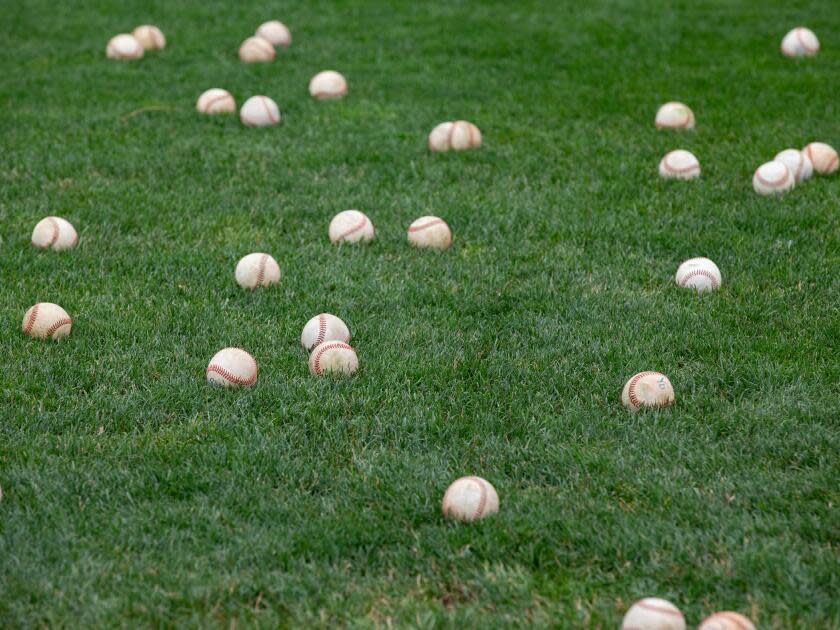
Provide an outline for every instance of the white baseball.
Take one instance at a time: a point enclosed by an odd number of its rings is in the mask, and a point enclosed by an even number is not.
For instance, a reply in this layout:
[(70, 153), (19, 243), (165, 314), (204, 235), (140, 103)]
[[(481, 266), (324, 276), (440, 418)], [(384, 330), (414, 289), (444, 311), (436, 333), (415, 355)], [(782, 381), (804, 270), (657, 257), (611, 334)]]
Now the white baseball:
[(430, 150), (438, 152), (447, 152), (450, 148), (450, 140), (451, 130), (453, 126), (453, 122), (444, 122), (436, 126), (430, 133), (428, 137), (428, 145)]
[(793, 174), (794, 178), (797, 183), (808, 179), (813, 175), (813, 166), (809, 158), (801, 151), (792, 148), (781, 151), (774, 157), (774, 161), (778, 161), (784, 163)]
[(275, 58), (275, 50), (272, 44), (264, 38), (257, 36), (252, 36), (243, 41), (239, 49), (239, 56), (240, 60), (246, 63), (269, 62)]
[(24, 316), (22, 324), (22, 332), (26, 335), (37, 338), (48, 338), (56, 340), (66, 337), (70, 334), (72, 327), (72, 319), (61, 306), (51, 303), (37, 303), (28, 309)]
[(202, 93), (199, 97), (196, 104), (196, 108), (198, 112), (206, 114), (231, 113), (236, 111), (236, 104), (233, 96), (226, 90), (218, 88), (211, 88)]
[(330, 70), (320, 72), (313, 77), (309, 84), (309, 92), (315, 98), (319, 100), (341, 98), (347, 93), (347, 84), (346, 80), (340, 73)]
[(809, 158), (813, 165), (813, 169), (819, 174), (826, 175), (833, 173), (838, 170), (838, 154), (836, 150), (829, 145), (821, 142), (814, 142), (807, 145), (803, 150), (804, 154)]
[(166, 42), (165, 36), (159, 28), (153, 25), (141, 25), (134, 29), (132, 34), (145, 50), (156, 49), (161, 49), (165, 48)]
[(693, 129), (695, 125), (695, 120), (693, 112), (687, 105), (677, 102), (668, 102), (661, 106), (656, 114), (655, 123), (657, 128), (684, 129)]
[(736, 612), (726, 611), (715, 613), (703, 620), (698, 627), (698, 630), (756, 630), (755, 626), (750, 619)]
[(50, 216), (43, 219), (36, 224), (32, 234), (32, 244), (37, 247), (43, 249), (51, 249), (56, 251), (60, 251), (73, 248), (78, 243), (78, 235), (72, 224), (63, 218)]
[(272, 256), (264, 253), (252, 253), (242, 258), (237, 264), (235, 270), (235, 277), (236, 281), (241, 287), (249, 289), (254, 289), (258, 287), (266, 287), (278, 283), (280, 279), (280, 269), (278, 264)]
[(459, 151), (469, 149), (473, 147), (473, 140), (471, 124), (466, 121), (461, 120), (454, 121), (449, 134), (450, 147), (454, 150)]
[(358, 368), (358, 360), (355, 350), (345, 342), (339, 341), (325, 341), (312, 350), (309, 360), (309, 370), (314, 375), (320, 375), (332, 373), (347, 374), (353, 374)]
[(793, 174), (784, 163), (777, 161), (772, 161), (761, 165), (755, 172), (753, 178), (753, 187), (756, 192), (762, 195), (780, 194), (790, 190), (795, 186), (795, 178)]
[(672, 404), (675, 399), (674, 390), (668, 378), (663, 374), (653, 371), (639, 372), (629, 379), (622, 392), (621, 397), (623, 405), (632, 411), (645, 407), (663, 407)]
[(264, 23), (258, 27), (256, 34), (269, 42), (275, 46), (289, 46), (291, 43), (291, 34), (288, 28), (282, 23), (276, 20), (272, 20)]
[(699, 177), (701, 172), (699, 161), (693, 154), (685, 150), (679, 149), (667, 153), (662, 159), (659, 164), (659, 174), (664, 178), (691, 179)]
[(301, 345), (308, 351), (327, 341), (338, 341), (348, 344), (351, 338), (351, 334), (348, 327), (341, 319), (334, 315), (327, 313), (322, 313), (309, 320), (304, 327), (301, 336)]
[(407, 231), (409, 242), (415, 246), (421, 248), (430, 248), (444, 250), (450, 246), (452, 241), (452, 235), (449, 227), (444, 220), (434, 216), (424, 216), (412, 222)]
[(251, 97), (245, 101), (240, 110), (240, 121), (247, 126), (256, 127), (262, 127), (275, 125), (280, 122), (281, 116), (277, 104), (269, 97), (260, 95)]
[(472, 522), (497, 513), (499, 509), (499, 497), (494, 487), (483, 478), (475, 476), (466, 476), (456, 480), (447, 488), (442, 501), (442, 510), (444, 517), (465, 522)]
[(258, 374), (258, 367), (255, 358), (249, 353), (239, 348), (229, 347), (221, 350), (214, 355), (210, 361), (206, 370), (206, 378), (208, 382), (228, 387), (239, 386), (250, 386), (256, 382)]
[(650, 597), (638, 601), (632, 605), (623, 618), (621, 630), (685, 630), (686, 626), (684, 617), (680, 610), (670, 602), (663, 599)]
[(468, 124), (470, 128), (470, 142), (471, 140), (470, 148), (479, 148), (482, 144), (482, 135), (478, 127), (474, 124), (470, 122)]
[(127, 60), (136, 59), (143, 57), (144, 49), (135, 37), (129, 34), (118, 34), (109, 41), (106, 50), (107, 57), (113, 59)]
[(330, 223), (328, 231), (331, 242), (336, 243), (342, 242), (353, 243), (361, 241), (369, 241), (373, 239), (375, 235), (375, 230), (373, 224), (365, 214), (357, 210), (346, 210), (337, 214)]
[(722, 278), (720, 270), (714, 262), (707, 258), (701, 257), (687, 259), (679, 266), (675, 276), (676, 282), (679, 286), (693, 289), (699, 292), (711, 291), (719, 288), (722, 282)]
[(817, 54), (819, 50), (819, 42), (814, 32), (807, 28), (801, 27), (797, 27), (787, 33), (782, 41), (781, 47), (781, 51), (784, 55), (789, 57), (812, 56)]

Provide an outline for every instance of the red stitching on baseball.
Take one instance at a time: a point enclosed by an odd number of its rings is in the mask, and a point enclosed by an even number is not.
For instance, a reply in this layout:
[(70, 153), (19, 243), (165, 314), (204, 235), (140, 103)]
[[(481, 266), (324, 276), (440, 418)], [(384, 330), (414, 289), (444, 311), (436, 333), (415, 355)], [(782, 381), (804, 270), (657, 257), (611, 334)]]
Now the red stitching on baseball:
[(479, 502), (473, 514), (473, 520), (479, 519), (482, 515), (486, 506), (487, 498), (487, 489), (483, 480), (475, 476), (471, 476), (466, 478), (473, 481), (479, 486), (480, 492)]
[(441, 224), (446, 224), (442, 219), (437, 218), (420, 225), (416, 226), (413, 225), (408, 227), (408, 232), (415, 232), (419, 231), (424, 230), (430, 227)]
[(262, 286), (264, 278), (265, 269), (267, 262), (268, 258), (268, 254), (263, 254), (260, 259), (258, 269), (256, 287)]
[(718, 619), (722, 618), (735, 624), (739, 628), (743, 630), (749, 630), (749, 627), (744, 624), (740, 619), (729, 612), (724, 612), (720, 613), (717, 613), (711, 616), (707, 621), (714, 621), (716, 617)]
[(208, 101), (206, 103), (204, 107), (204, 113), (212, 113), (212, 106), (216, 103), (227, 99), (231, 96), (228, 94), (224, 94), (212, 98)]
[(664, 164), (666, 171), (675, 174), (684, 174), (696, 171), (699, 171), (700, 167), (699, 164), (692, 164), (688, 166), (681, 168), (673, 167), (669, 162), (669, 157), (673, 157), (673, 152), (669, 152), (664, 158)]
[(363, 214), (359, 223), (338, 236), (336, 240), (340, 241), (352, 234), (365, 227), (369, 219)]
[(275, 119), (273, 114), (267, 103), (267, 97), (261, 96), (259, 98), (268, 116), (269, 120), (273, 123), (277, 123), (279, 120)]
[(456, 122), (452, 122), (450, 127), (447, 133), (447, 143), (446, 148), (451, 150), (452, 146), (452, 136), (453, 138)]
[(353, 350), (353, 348), (347, 344), (342, 342), (330, 342), (332, 343), (323, 344), (317, 347), (313, 365), (315, 373), (319, 375), (321, 374), (320, 360), (324, 353), (329, 350), (339, 348)]
[(837, 163), (838, 159), (838, 155), (836, 153), (829, 162), (825, 170), (826, 173), (830, 173), (834, 167)]
[(647, 371), (636, 374), (631, 380), (628, 389), (628, 397), (631, 403), (635, 407), (642, 407), (642, 402), (637, 397), (635, 392), (636, 386), (640, 380), (646, 376), (659, 374), (658, 372), (652, 371)]
[(636, 605), (642, 608), (678, 617), (682, 617), (682, 614), (677, 610), (670, 608), (653, 604), (647, 604), (644, 599)]
[(817, 49), (810, 46), (804, 41), (803, 36), (804, 30), (801, 26), (795, 29), (797, 39), (804, 50), (808, 53), (816, 53)]
[(208, 366), (206, 373), (215, 372), (230, 382), (242, 385), (251, 385), (257, 380), (256, 362), (252, 356), (253, 363), (254, 361), (255, 372), (253, 376), (249, 378), (244, 378), (238, 377), (217, 364), (212, 364)]
[(52, 326), (50, 326), (46, 332), (46, 337), (51, 337), (57, 330), (66, 325), (72, 325), (72, 319), (68, 317), (57, 320)]
[(53, 231), (51, 240), (47, 246), (47, 248), (52, 247), (57, 241), (60, 235), (60, 228), (58, 223), (54, 217), (48, 217), (47, 219), (50, 223)]
[(319, 331), (315, 341), (314, 346), (318, 346), (325, 340), (327, 324), (325, 313), (318, 316), (319, 320)]
[(34, 325), (39, 309), (39, 303), (33, 306), (28, 319), (24, 326), (23, 332), (27, 335), (31, 332), (31, 330)]
[(707, 270), (699, 269), (697, 270), (693, 270), (684, 276), (680, 281), (680, 286), (687, 287), (688, 281), (692, 278), (699, 276), (705, 276), (711, 281), (713, 290), (719, 288), (719, 282), (715, 275)]
[[(771, 188), (775, 188), (786, 181), (787, 178), (783, 175), (781, 179), (773, 182), (767, 180), (759, 173), (760, 169), (757, 169), (754, 176), (758, 181), (767, 186)], [(787, 172), (790, 173), (789, 169), (786, 168)]]

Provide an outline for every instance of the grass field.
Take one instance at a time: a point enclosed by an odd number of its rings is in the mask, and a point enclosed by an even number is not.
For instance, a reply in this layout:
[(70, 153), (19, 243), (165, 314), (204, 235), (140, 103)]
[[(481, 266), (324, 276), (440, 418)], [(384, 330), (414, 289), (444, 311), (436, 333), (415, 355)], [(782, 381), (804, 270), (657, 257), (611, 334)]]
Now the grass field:
[[(765, 628), (840, 628), (840, 279), (840, 177), (819, 178), (781, 198), (761, 198), (751, 190), (752, 171), (782, 149), (816, 140), (840, 145), (840, 11), (830, 2), (725, 0), (661, 3), (652, 0), (431, 2), (27, 2), (4, 4), (0, 64), (0, 264), (3, 364), (0, 440), (0, 623), (3, 627), (190, 626), (534, 626), (616, 628), (629, 603), (648, 594), (669, 598), (693, 626), (714, 610), (737, 609)], [(348, 380), (311, 378), (298, 340), (303, 323), (322, 310), (340, 315), (353, 331), (362, 369)], [(443, 521), (439, 502), (448, 483), (466, 473), (488, 478), (502, 497), (499, 515), (468, 526)], [(284, 124), (270, 129), (245, 129), (235, 116), (201, 117), (194, 101), (207, 87), (227, 87), (240, 103), (255, 93), (277, 100)], [(260, 381), (247, 391), (208, 387), (203, 371), (214, 352), (230, 344), (249, 349), (260, 363)], [(617, 398), (627, 378), (649, 368), (671, 377), (678, 403), (655, 413), (627, 414)], [(235, 56), (240, 41), (271, 17), (290, 25), (294, 41), (273, 64), (245, 66)], [(20, 335), (22, 314), (37, 301), (59, 302), (75, 319), (72, 335), (60, 343), (43, 343)], [(108, 38), (149, 21), (164, 29), (169, 47), (130, 64), (105, 59)], [(431, 155), (425, 137), (439, 121), (472, 119), (485, 135), (481, 151)], [(281, 286), (251, 294), (232, 281), (235, 261), (251, 251), (270, 251), (283, 269)], [(333, 214), (355, 206), (371, 216), (379, 236), (369, 247), (333, 247), (326, 235)], [(723, 289), (701, 298), (674, 285), (676, 266), (689, 256), (710, 256), (723, 271)], [(444, 253), (414, 250), (405, 243), (405, 226), (424, 213), (443, 216), (453, 229), (455, 245)], [(51, 213), (69, 219), (80, 232), (77, 250), (40, 253), (28, 243), (34, 224)], [(700, 181), (664, 182), (655, 171), (662, 154), (677, 147), (692, 150), (704, 166)], [(786, 60), (778, 50), (783, 33), (803, 22), (821, 36), (823, 52), (809, 60)], [(699, 125), (691, 134), (655, 131), (654, 111), (668, 99), (691, 104)], [(351, 91), (342, 102), (314, 102), (305, 90), (310, 76), (329, 67), (347, 75)]]

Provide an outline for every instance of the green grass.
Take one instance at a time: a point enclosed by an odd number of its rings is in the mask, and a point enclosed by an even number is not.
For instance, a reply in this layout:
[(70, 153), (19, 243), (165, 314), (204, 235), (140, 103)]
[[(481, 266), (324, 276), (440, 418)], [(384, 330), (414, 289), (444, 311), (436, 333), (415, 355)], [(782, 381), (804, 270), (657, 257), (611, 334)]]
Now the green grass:
[[(674, 600), (692, 626), (717, 609), (741, 610), (764, 628), (840, 628), (840, 560), (839, 177), (817, 179), (781, 198), (760, 198), (751, 189), (752, 170), (780, 150), (818, 139), (840, 145), (840, 15), (831, 2), (678, 1), (602, 0), (595, 2), (308, 2), (304, 3), (150, 2), (65, 3), (30, 0), (4, 5), (0, 65), (0, 305), (3, 359), (0, 435), (0, 625), (5, 627), (186, 626), (496, 626), (615, 627), (631, 601), (650, 594)], [(337, 313), (351, 326), (362, 369), (351, 379), (311, 378), (298, 339), (303, 323), (321, 311)], [(475, 525), (445, 523), (438, 504), (447, 485), (462, 474), (481, 474), (499, 489), (501, 513)], [(285, 121), (272, 129), (244, 129), (235, 116), (207, 118), (193, 112), (196, 97), (208, 87), (226, 87), (240, 103), (254, 93), (276, 99)], [(653, 413), (628, 415), (617, 400), (625, 380), (643, 368), (664, 371), (676, 386), (677, 406)], [(203, 372), (211, 355), (228, 344), (247, 348), (261, 364), (260, 381), (246, 392), (208, 387)], [(270, 65), (242, 66), (235, 50), (259, 23), (274, 17), (289, 24), (295, 41)], [(71, 337), (60, 343), (40, 343), (19, 334), (23, 312), (36, 301), (57, 301), (76, 319)], [(149, 21), (162, 27), (169, 47), (132, 64), (108, 61), (103, 53), (109, 37)], [(438, 121), (472, 119), (486, 138), (480, 151), (431, 156), (425, 136)], [(251, 251), (270, 251), (282, 266), (281, 286), (250, 294), (232, 281), (235, 261)], [(325, 230), (334, 213), (353, 206), (367, 212), (379, 234), (368, 247), (331, 247)], [(699, 254), (716, 260), (725, 278), (721, 291), (701, 298), (676, 287), (672, 278), (680, 261)], [(64, 215), (80, 230), (80, 247), (64, 254), (36, 251), (28, 242), (34, 223), (48, 214)], [(409, 248), (403, 230), (423, 213), (443, 216), (454, 230), (454, 246), (442, 254)], [(704, 176), (696, 182), (663, 182), (655, 170), (663, 153), (685, 147), (699, 156)], [(824, 49), (814, 60), (787, 60), (777, 52), (783, 33), (802, 22), (816, 30)], [(329, 67), (346, 74), (351, 92), (341, 102), (317, 103), (305, 91), (310, 76)], [(694, 133), (656, 132), (655, 109), (666, 100), (687, 101), (699, 121)]]

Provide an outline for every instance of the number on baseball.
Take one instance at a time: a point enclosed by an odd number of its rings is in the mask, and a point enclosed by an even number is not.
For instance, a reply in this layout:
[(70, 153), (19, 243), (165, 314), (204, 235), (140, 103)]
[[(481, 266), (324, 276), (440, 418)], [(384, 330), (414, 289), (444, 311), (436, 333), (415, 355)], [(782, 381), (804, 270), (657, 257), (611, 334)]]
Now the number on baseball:
[(677, 102), (668, 102), (661, 106), (656, 114), (655, 123), (657, 128), (661, 129), (665, 128), (670, 129), (693, 129), (695, 125), (695, 120), (693, 112), (687, 105)]
[(827, 144), (819, 142), (813, 142), (806, 146), (803, 151), (813, 164), (813, 168), (818, 174), (825, 175), (834, 173), (838, 168), (838, 154), (836, 150)]
[(284, 46), (288, 47), (291, 43), (291, 35), (289, 29), (282, 23), (276, 20), (272, 20), (264, 23), (258, 27), (256, 34), (269, 42), (275, 46)]
[(264, 253), (252, 253), (242, 258), (237, 264), (235, 270), (235, 278), (237, 283), (242, 287), (248, 289), (254, 289), (260, 287), (266, 287), (278, 283), (280, 279), (280, 269), (278, 264), (272, 256)]
[(797, 27), (788, 32), (782, 40), (781, 51), (785, 56), (790, 57), (812, 56), (817, 54), (819, 50), (819, 42), (814, 32), (807, 28), (801, 27)]
[(659, 174), (664, 178), (691, 179), (699, 177), (701, 172), (699, 160), (689, 151), (679, 149), (670, 152), (665, 155), (660, 162), (659, 167)]
[(304, 327), (301, 336), (301, 344), (307, 351), (311, 351), (315, 347), (327, 341), (340, 341), (348, 345), (351, 338), (351, 334), (348, 327), (341, 319), (334, 315), (327, 313), (322, 313), (310, 319)]
[(683, 262), (678, 268), (675, 279), (677, 284), (682, 287), (693, 289), (699, 292), (711, 291), (719, 288), (722, 282), (722, 278), (720, 270), (714, 262), (707, 258), (701, 257), (689, 259)]
[(413, 245), (419, 248), (429, 248), (441, 250), (445, 250), (451, 245), (452, 239), (452, 235), (449, 227), (444, 220), (434, 216), (424, 216), (414, 221), (408, 228), (407, 232), (409, 242)]
[(813, 174), (813, 166), (809, 158), (803, 152), (796, 149), (786, 149), (777, 154), (774, 158), (774, 161), (782, 162), (792, 172), (796, 183), (809, 179)]
[(494, 487), (483, 478), (475, 476), (466, 476), (456, 480), (447, 488), (442, 501), (442, 511), (445, 518), (467, 522), (472, 522), (497, 513), (499, 509), (499, 497)]
[(761, 165), (755, 172), (753, 178), (753, 186), (755, 191), (759, 194), (767, 196), (767, 195), (780, 194), (791, 190), (795, 184), (795, 179), (793, 174), (784, 163), (777, 161), (772, 161)]
[(257, 36), (252, 36), (243, 41), (239, 49), (239, 59), (246, 63), (271, 62), (275, 57), (275, 50), (272, 44), (264, 38)]
[(151, 25), (141, 25), (134, 29), (132, 34), (135, 38), (145, 50), (157, 49), (161, 49), (165, 48), (166, 42), (165, 36), (157, 26)]
[(258, 368), (255, 358), (249, 353), (239, 348), (229, 347), (221, 350), (214, 355), (210, 361), (206, 370), (206, 378), (208, 382), (226, 387), (245, 386), (251, 386), (256, 382), (258, 374)]
[(330, 223), (328, 231), (331, 242), (336, 243), (346, 242), (347, 243), (356, 243), (360, 241), (369, 241), (374, 238), (375, 232), (373, 224), (365, 214), (357, 210), (347, 210), (339, 213), (334, 217)]
[(50, 216), (43, 219), (36, 224), (32, 234), (32, 244), (41, 249), (51, 249), (57, 251), (61, 251), (74, 248), (78, 241), (78, 235), (72, 224), (63, 218)]
[(37, 338), (58, 340), (69, 335), (72, 328), (72, 320), (66, 311), (59, 305), (51, 303), (37, 303), (28, 309), (24, 316), (22, 324), (22, 331), (25, 335)]
[(627, 381), (622, 392), (621, 398), (624, 406), (632, 411), (644, 408), (654, 408), (667, 406), (673, 403), (675, 399), (674, 390), (668, 378), (663, 374), (653, 371), (639, 372)]
[(198, 99), (196, 106), (197, 111), (201, 113), (208, 114), (230, 113), (236, 111), (236, 104), (232, 95), (226, 90), (218, 88), (211, 88), (202, 93)]
[(240, 120), (244, 125), (252, 127), (262, 127), (275, 125), (280, 122), (281, 116), (277, 104), (268, 97), (259, 95), (251, 97), (245, 101), (240, 110)]
[(309, 91), (311, 96), (319, 100), (334, 99), (343, 97), (347, 92), (347, 84), (346, 80), (340, 73), (330, 70), (320, 72), (313, 77), (309, 84)]
[(755, 626), (750, 619), (736, 612), (726, 611), (715, 613), (703, 620), (697, 630), (756, 630)]
[(112, 59), (127, 60), (138, 59), (143, 57), (144, 49), (135, 37), (129, 34), (120, 34), (113, 37), (108, 43), (106, 50), (107, 57)]
[(621, 630), (685, 630), (686, 625), (683, 615), (679, 609), (670, 602), (663, 599), (650, 597), (638, 601), (632, 605), (625, 615), (622, 622)]
[(312, 349), (309, 360), (309, 368), (312, 375), (340, 374), (351, 375), (358, 369), (358, 360), (355, 350), (345, 342), (339, 341), (326, 341)]

